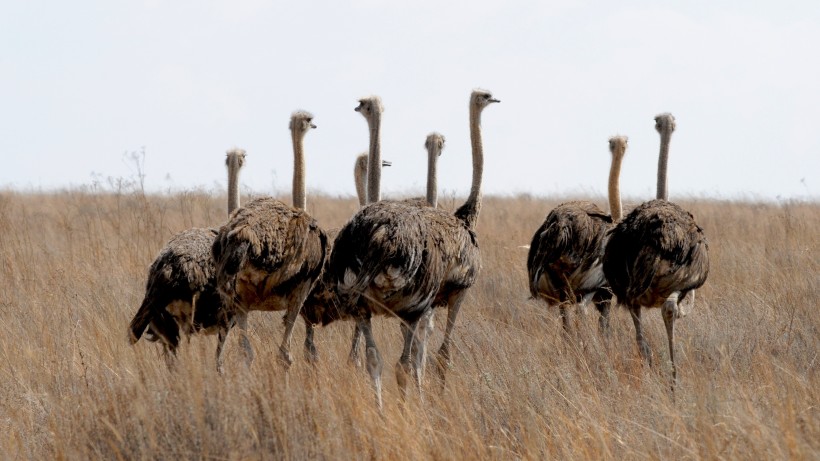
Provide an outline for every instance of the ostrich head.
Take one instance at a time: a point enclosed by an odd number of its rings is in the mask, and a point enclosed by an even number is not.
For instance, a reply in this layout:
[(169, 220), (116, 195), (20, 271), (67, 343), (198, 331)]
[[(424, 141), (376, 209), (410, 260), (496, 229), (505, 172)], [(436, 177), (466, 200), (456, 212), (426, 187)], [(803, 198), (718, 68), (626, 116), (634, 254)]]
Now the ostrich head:
[(289, 124), (289, 128), (292, 132), (297, 133), (304, 135), (308, 130), (318, 128), (313, 122), (312, 124), (313, 115), (308, 112), (304, 111), (297, 111), (292, 114), (291, 119)]
[(428, 135), (425, 142), (425, 148), (429, 151), (434, 150), (440, 156), (442, 152), (444, 145), (445, 141), (445, 137), (439, 133), (433, 132)]
[(609, 138), (609, 148), (612, 155), (619, 158), (624, 156), (628, 141), (628, 137), (624, 136), (616, 135)]
[(366, 172), (368, 160), (368, 154), (366, 153), (361, 153), (357, 158), (355, 164), (355, 169), (359, 171), (364, 171)]
[(492, 94), (489, 91), (477, 89), (472, 92), (470, 101), (470, 105), (480, 110), (484, 109), (486, 107), (492, 103), (500, 103), (500, 100), (493, 98)]
[(658, 132), (662, 134), (666, 132), (670, 133), (674, 131), (676, 127), (675, 119), (673, 115), (669, 113), (663, 113), (655, 116), (655, 128)]
[(236, 168), (241, 168), (244, 164), (246, 153), (245, 149), (236, 148), (226, 151), (226, 165), (229, 169)]
[(383, 106), (380, 97), (376, 96), (369, 96), (371, 97), (366, 97), (359, 100), (359, 105), (354, 110), (361, 113), (369, 122), (376, 116), (383, 112)]
[[(367, 171), (368, 157), (368, 153), (361, 153), (357, 158), (355, 164), (355, 168), (360, 171), (365, 172)], [(382, 160), (382, 166), (387, 167), (392, 166), (392, 162), (387, 160)]]

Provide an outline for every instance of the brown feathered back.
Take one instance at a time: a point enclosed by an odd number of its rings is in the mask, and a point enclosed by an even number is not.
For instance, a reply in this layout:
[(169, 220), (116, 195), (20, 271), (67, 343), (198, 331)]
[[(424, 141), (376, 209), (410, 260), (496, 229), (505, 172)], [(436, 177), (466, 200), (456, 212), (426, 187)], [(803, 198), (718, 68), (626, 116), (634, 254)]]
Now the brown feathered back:
[(628, 306), (658, 307), (674, 292), (679, 291), (681, 300), (689, 291), (699, 288), (705, 283), (709, 270), (708, 243), (703, 231), (696, 223), (692, 214), (675, 204), (664, 200), (652, 200), (637, 207), (624, 218), (611, 232), (604, 256), (604, 272), (619, 302)]
[(474, 283), (480, 267), (480, 256), (475, 235), (463, 222), (444, 211), (428, 207), (420, 207), (401, 202), (383, 201), (364, 207), (341, 231), (334, 243), (334, 250), (328, 265), (328, 276), (342, 297), (342, 315), (365, 316), (370, 314), (344, 311), (348, 309), (355, 309), (361, 295), (374, 314), (389, 311), (407, 320), (411, 320), (427, 309), (446, 298), (448, 291), (468, 289)]
[(552, 304), (569, 301), (578, 303), (587, 294), (595, 291), (606, 285), (601, 267), (607, 231), (612, 227), (612, 219), (595, 204), (584, 201), (574, 201), (559, 205), (549, 213), (534, 235), (530, 247), (527, 262), (530, 293), (535, 298), (541, 298)]
[(252, 201), (235, 212), (228, 223), (221, 227), (213, 245), (213, 254), (217, 270), (217, 285), (219, 290), (233, 299), (239, 310), (282, 310), (287, 309), (291, 291), (298, 287), (311, 287), (318, 277), (327, 254), (327, 237), (315, 220), (302, 210), (295, 209), (273, 198), (263, 197)]
[[(149, 268), (144, 300), (129, 325), (130, 342), (135, 343), (150, 325), (150, 340), (157, 340), (163, 338), (171, 349), (176, 348), (181, 326), (185, 333), (191, 333), (200, 329), (214, 327), (216, 317), (211, 314), (219, 309), (219, 300), (215, 290), (214, 280), (215, 268), (209, 253), (216, 233), (216, 229), (192, 228), (181, 232), (173, 236), (161, 251)], [(180, 303), (178, 311), (171, 313), (165, 308), (174, 301)], [(192, 312), (191, 304), (196, 294), (198, 299), (196, 312)]]
[(214, 274), (213, 264), (210, 260), (210, 247), (217, 232), (212, 228), (193, 228), (180, 232), (171, 238), (152, 265), (150, 271), (152, 276), (147, 285), (152, 284), (158, 274), (153, 269), (162, 267), (162, 277), (167, 281), (182, 285), (187, 284), (187, 288), (196, 288), (207, 284)]

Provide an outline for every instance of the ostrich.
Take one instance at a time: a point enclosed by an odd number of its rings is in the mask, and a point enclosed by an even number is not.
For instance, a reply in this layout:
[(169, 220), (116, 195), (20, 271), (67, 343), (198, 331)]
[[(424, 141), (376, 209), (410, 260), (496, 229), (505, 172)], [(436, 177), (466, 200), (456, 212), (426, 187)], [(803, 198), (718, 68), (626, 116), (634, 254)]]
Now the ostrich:
[(636, 338), (641, 356), (652, 364), (652, 357), (641, 326), (641, 307), (661, 307), (668, 338), (669, 355), (672, 366), (672, 388), (674, 392), (677, 376), (674, 355), (674, 324), (676, 319), (684, 315), (680, 305), (693, 291), (705, 283), (709, 271), (708, 243), (703, 231), (696, 223), (692, 214), (667, 199), (667, 168), (670, 137), (675, 128), (675, 119), (671, 114), (666, 113), (656, 116), (656, 129), (661, 137), (659, 161), (657, 198), (637, 207), (612, 229), (604, 252), (603, 271), (619, 303), (627, 307), (630, 311), (636, 331)]
[[(432, 322), (432, 307), (447, 305), (448, 317), (444, 340), (439, 353), (439, 363), (448, 362), (451, 334), (458, 311), (468, 288), (474, 283), (480, 268), (480, 256), (476, 239), (475, 228), (481, 204), (481, 183), (483, 168), (483, 151), (480, 132), (480, 116), (483, 109), (492, 103), (500, 102), (488, 92), (476, 89), (470, 97), (470, 117), (473, 163), (473, 180), (470, 194), (466, 202), (452, 214), (430, 207), (421, 207), (406, 203), (389, 201), (372, 203), (359, 211), (341, 230), (335, 241), (327, 269), (328, 278), (338, 297), (338, 309), (325, 309), (323, 323), (338, 318), (353, 317), (365, 338), (367, 370), (374, 382), (377, 405), (382, 408), (381, 385), (382, 361), (373, 336), (370, 319), (374, 315), (391, 315), (399, 318), (404, 339), (403, 353), (395, 370), (402, 397), (406, 397), (407, 377), (412, 371), (417, 386), (421, 385), (427, 337)], [(380, 159), (379, 133), (382, 108), (379, 97), (363, 98), (356, 109), (365, 117), (369, 125), (371, 144), (368, 173), (369, 200), (378, 202)]]
[[(404, 203), (416, 206), (429, 206), (435, 208), (437, 207), (437, 161), (444, 147), (445, 139), (443, 135), (433, 132), (428, 135), (425, 141), (425, 147), (428, 153), (428, 168), (426, 197), (414, 197), (403, 200)], [(361, 336), (361, 331), (357, 325), (354, 330), (351, 348), (349, 355), (349, 361), (357, 365), (360, 363), (359, 358), (358, 346)], [(363, 199), (360, 195), (360, 205)]]
[(548, 305), (558, 305), (565, 333), (569, 331), (567, 308), (569, 304), (585, 304), (592, 298), (600, 314), (599, 323), (601, 331), (607, 331), (611, 296), (602, 269), (602, 261), (607, 232), (611, 229), (613, 221), (618, 222), (621, 217), (621, 201), (619, 189), (619, 178), (622, 160), (627, 146), (627, 137), (615, 136), (609, 139), (609, 148), (612, 155), (609, 179), (609, 200), (611, 216), (606, 214), (596, 205), (587, 201), (575, 201), (562, 204), (551, 211), (534, 235), (529, 250), (527, 262), (530, 292), (533, 298), (545, 300)]
[(286, 310), (285, 331), (280, 348), (280, 359), (288, 367), (292, 362), (289, 350), (293, 326), (306, 297), (321, 273), (328, 249), (327, 235), (304, 209), (306, 204), (303, 141), (308, 130), (316, 127), (312, 122), (312, 115), (306, 112), (296, 112), (291, 116), (290, 127), (294, 150), (293, 207), (269, 197), (255, 199), (234, 213), (229, 222), (221, 227), (211, 249), (217, 270), (217, 287), (225, 305), (218, 328), (217, 369), (222, 370), (222, 352), (227, 335), (235, 323), (239, 326), (242, 345), (245, 351), (248, 364), (252, 362), (254, 354), (247, 336), (247, 316), (251, 310), (273, 311)]
[[(131, 344), (135, 344), (145, 332), (148, 341), (162, 341), (165, 358), (170, 363), (171, 356), (175, 355), (179, 344), (180, 332), (189, 335), (199, 332), (209, 333), (217, 323), (216, 314), (221, 308), (221, 301), (216, 290), (215, 271), (210, 249), (217, 233), (215, 229), (193, 228), (176, 234), (161, 251), (150, 267), (144, 300), (129, 326), (129, 339)], [(240, 148), (227, 151), (226, 164), (228, 171), (228, 215), (239, 206), (238, 180), (239, 172), (244, 163), (245, 151)]]
[(424, 205), (437, 208), (437, 164), (438, 158), (442, 153), (445, 142), (445, 137), (439, 133), (433, 132), (428, 135), (425, 141), (425, 147), (428, 152), (428, 168), (426, 202)]
[(437, 207), (437, 161), (443, 150), (445, 142), (444, 136), (436, 132), (432, 132), (425, 138), (425, 148), (428, 153), (428, 164), (426, 189), (426, 197), (415, 197), (403, 200), (404, 202), (420, 206), (429, 206), (435, 208)]

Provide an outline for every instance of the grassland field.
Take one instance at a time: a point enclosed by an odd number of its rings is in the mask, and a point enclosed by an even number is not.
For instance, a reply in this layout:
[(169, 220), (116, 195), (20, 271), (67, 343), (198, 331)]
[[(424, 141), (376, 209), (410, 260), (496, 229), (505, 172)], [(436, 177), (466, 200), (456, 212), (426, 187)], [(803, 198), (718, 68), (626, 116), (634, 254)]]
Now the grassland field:
[[(219, 226), (226, 218), (224, 194), (199, 190), (147, 196), (133, 188), (88, 188), (48, 193), (0, 191), (0, 459), (762, 459), (820, 459), (820, 382), (817, 377), (820, 335), (820, 204), (808, 202), (769, 203), (704, 199), (676, 200), (694, 214), (710, 240), (711, 272), (691, 314), (677, 323), (676, 342), (679, 382), (674, 398), (669, 390), (670, 371), (665, 332), (659, 308), (643, 315), (656, 366), (650, 367), (639, 359), (632, 322), (626, 309), (614, 310), (609, 337), (599, 334), (596, 310), (572, 309), (572, 334), (563, 337), (557, 311), (529, 298), (526, 282), (526, 246), (548, 210), (569, 197), (485, 197), (477, 229), (484, 266), (460, 313), (455, 332), (455, 353), (443, 392), (430, 380), (404, 404), (400, 401), (393, 368), (400, 354), (401, 337), (396, 319), (376, 318), (374, 328), (384, 361), (384, 414), (377, 410), (367, 372), (346, 363), (352, 325), (343, 321), (317, 330), (318, 365), (312, 368), (301, 355), (304, 330), (300, 319), (293, 342), (294, 365), (286, 373), (276, 359), (283, 328), (279, 313), (251, 313), (250, 333), (257, 360), (246, 368), (235, 335), (228, 338), (225, 375), (215, 373), (215, 336), (195, 336), (183, 342), (175, 368), (168, 370), (155, 343), (127, 344), (126, 327), (142, 299), (147, 268), (172, 234), (190, 227)], [(358, 208), (353, 197), (308, 196), (308, 209), (327, 230), (340, 227)], [(430, 345), (434, 352), (440, 343), (444, 316), (439, 311)], [(444, 209), (455, 209), (461, 199), (442, 199)], [(625, 200), (627, 213), (639, 200)], [(603, 197), (590, 197), (605, 208)]]

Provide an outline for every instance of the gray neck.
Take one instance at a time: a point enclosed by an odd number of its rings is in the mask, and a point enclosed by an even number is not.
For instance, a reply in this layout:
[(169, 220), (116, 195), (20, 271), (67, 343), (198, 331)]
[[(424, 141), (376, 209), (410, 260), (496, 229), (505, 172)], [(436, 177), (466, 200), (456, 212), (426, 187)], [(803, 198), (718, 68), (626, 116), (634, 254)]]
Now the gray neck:
[(428, 165), (427, 188), (427, 203), (430, 207), (437, 208), (437, 161), (440, 154), (440, 150), (437, 143), (433, 142), (428, 152)]
[(609, 178), (609, 184), (608, 191), (609, 197), (610, 212), (613, 222), (617, 222), (621, 220), (622, 216), (622, 205), (619, 184), (619, 180), (623, 156), (623, 152), (613, 152)]
[(238, 179), (240, 167), (236, 159), (232, 159), (228, 166), (228, 213), (229, 215), (240, 206), (239, 182)]
[(367, 161), (365, 157), (364, 159), (357, 159), (354, 169), (354, 178), (359, 204), (361, 208), (367, 204), (366, 189)]
[(303, 141), (305, 133), (292, 130), (292, 136), (294, 155), (294, 170), (292, 188), (292, 193), (293, 207), (304, 210), (306, 206), (305, 166), (304, 161)]
[(481, 133), (480, 121), (481, 109), (475, 105), (471, 105), (470, 110), (470, 127), (472, 154), (473, 172), (471, 189), (469, 197), (465, 203), (474, 214), (470, 220), (477, 220), (480, 209), (482, 194), (481, 190), (483, 171), (483, 147)]
[(374, 203), (380, 201), (381, 158), (380, 147), (380, 125), (381, 113), (375, 112), (368, 121), (370, 132), (370, 143), (368, 161), (367, 188), (367, 203)]
[(670, 130), (666, 129), (661, 134), (661, 144), (658, 164), (657, 181), (657, 190), (656, 199), (668, 200), (667, 170), (669, 151), (669, 146), (672, 133)]

